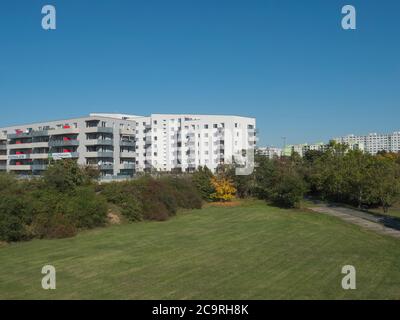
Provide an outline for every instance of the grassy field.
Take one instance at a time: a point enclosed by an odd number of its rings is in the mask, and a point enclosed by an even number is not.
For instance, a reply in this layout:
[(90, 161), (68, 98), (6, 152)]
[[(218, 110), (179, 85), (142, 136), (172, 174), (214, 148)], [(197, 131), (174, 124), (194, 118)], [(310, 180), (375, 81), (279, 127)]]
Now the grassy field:
[[(167, 222), (147, 222), (115, 226), (84, 232), (73, 238), (58, 240), (35, 240), (30, 242), (9, 245), (0, 248), (0, 299), (205, 299), (351, 299), (400, 298), (400, 241), (370, 232), (332, 217), (321, 214), (274, 208), (257, 201), (244, 203), (235, 207), (212, 207), (182, 213)], [(357, 290), (346, 291), (341, 288), (341, 267), (347, 264), (355, 265), (357, 272)], [(57, 290), (41, 290), (41, 267), (46, 264), (55, 265), (57, 272)]]

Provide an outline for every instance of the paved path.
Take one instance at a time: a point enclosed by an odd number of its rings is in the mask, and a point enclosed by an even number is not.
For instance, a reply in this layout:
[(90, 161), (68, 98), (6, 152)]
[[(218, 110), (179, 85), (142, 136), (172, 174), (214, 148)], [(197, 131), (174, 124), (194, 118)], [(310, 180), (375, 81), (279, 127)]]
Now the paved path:
[(400, 239), (400, 222), (398, 219), (381, 215), (375, 215), (365, 212), (347, 208), (336, 206), (332, 206), (324, 204), (320, 204), (317, 206), (308, 208), (313, 211), (327, 214), (338, 217), (345, 221), (355, 224), (378, 233), (387, 235), (398, 238)]

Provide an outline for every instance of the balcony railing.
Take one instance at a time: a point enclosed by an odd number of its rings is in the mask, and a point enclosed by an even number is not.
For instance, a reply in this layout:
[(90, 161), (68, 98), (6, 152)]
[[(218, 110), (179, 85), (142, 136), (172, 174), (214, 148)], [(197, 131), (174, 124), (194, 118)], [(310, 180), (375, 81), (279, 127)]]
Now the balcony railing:
[(85, 141), (85, 145), (113, 145), (113, 140), (111, 139), (90, 139)]
[(10, 154), (9, 156), (8, 154), (8, 159), (11, 160), (18, 160), (27, 159), (31, 159), (31, 154)]
[(113, 128), (111, 127), (88, 127), (83, 130), (87, 133), (111, 133), (113, 132)]
[(77, 146), (79, 145), (79, 141), (77, 140), (51, 140), (53, 141), (49, 141), (48, 145), (50, 146), (48, 147), (56, 147), (73, 146)]
[(32, 133), (32, 132), (27, 133), (25, 132), (20, 132), (22, 133), (8, 134), (7, 137), (8, 139), (12, 139), (25, 138), (31, 138), (33, 136)]
[(113, 170), (114, 165), (111, 163), (102, 163), (104, 164), (99, 164), (98, 167), (100, 170)]
[(114, 154), (112, 151), (88, 151), (90, 152), (86, 152), (85, 155), (86, 158), (113, 158)]
[(4, 171), (8, 168), (7, 167), (6, 165), (0, 165), (0, 171)]
[(14, 171), (30, 171), (32, 168), (32, 166), (30, 165), (8, 165), (8, 169)]
[(131, 170), (135, 169), (135, 164), (133, 163), (122, 163), (124, 164), (120, 164), (120, 169), (127, 169)]
[(136, 152), (135, 152), (124, 151), (120, 152), (120, 158), (135, 158), (137, 156)]
[(50, 130), (48, 132), (50, 136), (60, 135), (73, 134), (77, 134), (79, 133), (79, 129), (77, 128), (60, 128), (56, 129)]
[(122, 140), (120, 142), (120, 146), (133, 147), (135, 146), (135, 142), (134, 141)]
[(32, 170), (37, 171), (47, 170), (48, 166), (47, 164), (34, 164), (31, 166)]
[(8, 149), (23, 149), (40, 148), (44, 148), (48, 147), (49, 142), (30, 142), (26, 143), (20, 143), (10, 144), (8, 145)]

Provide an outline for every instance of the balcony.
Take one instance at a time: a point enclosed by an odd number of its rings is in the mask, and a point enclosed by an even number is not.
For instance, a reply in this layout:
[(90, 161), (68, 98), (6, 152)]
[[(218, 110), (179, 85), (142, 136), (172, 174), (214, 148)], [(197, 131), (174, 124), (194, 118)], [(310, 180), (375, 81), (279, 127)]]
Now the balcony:
[(42, 148), (47, 148), (49, 144), (48, 142), (31, 142), (27, 143), (22, 143), (10, 144), (8, 145), (8, 149), (23, 149)]
[(57, 129), (49, 130), (48, 132), (50, 136), (60, 135), (75, 134), (79, 134), (79, 129), (77, 128), (59, 128)]
[(30, 165), (8, 165), (8, 169), (12, 171), (30, 171), (32, 168), (32, 166)]
[(114, 154), (113, 151), (88, 151), (90, 152), (87, 152), (83, 155), (87, 158), (113, 158)]
[(47, 170), (48, 166), (47, 164), (34, 164), (31, 166), (33, 171), (40, 171)]
[(100, 127), (94, 126), (96, 127), (87, 127), (84, 129), (85, 133), (113, 133), (113, 128), (111, 127)]
[(38, 131), (33, 131), (32, 134), (33, 137), (42, 137), (49, 136), (49, 131), (47, 130), (36, 130)]
[(136, 131), (137, 130), (124, 128), (122, 129), (120, 129), (120, 134), (125, 135), (135, 135)]
[(48, 147), (56, 147), (73, 146), (77, 146), (79, 145), (79, 141), (77, 140), (51, 140), (53, 141), (49, 141), (48, 145), (50, 146)]
[(119, 165), (119, 169), (126, 170), (131, 170), (135, 169), (135, 164), (133, 163), (123, 163)]
[(98, 166), (99, 170), (113, 170), (114, 166), (112, 163), (102, 163), (104, 164), (99, 164)]
[(27, 133), (25, 132), (20, 132), (22, 133), (8, 134), (7, 137), (9, 139), (14, 139), (27, 138), (31, 138), (33, 136), (32, 133), (32, 132)]
[(27, 159), (31, 159), (31, 154), (10, 154), (9, 156), (8, 154), (8, 159), (11, 160), (18, 160)]
[(135, 158), (136, 156), (136, 152), (127, 151), (123, 151), (121, 152), (120, 153), (120, 158)]
[(3, 144), (1, 145), (0, 146), (0, 150), (6, 150), (7, 149), (7, 145)]
[(6, 171), (7, 167), (6, 165), (0, 165), (0, 171)]
[(31, 154), (30, 155), (30, 159), (47, 159), (49, 158), (49, 154), (47, 153), (33, 153)]
[(8, 157), (5, 153), (4, 155), (0, 155), (0, 160), (7, 160), (8, 158)]
[(120, 146), (127, 147), (134, 147), (135, 145), (135, 141), (125, 140), (121, 140), (120, 142)]
[(113, 145), (113, 140), (111, 139), (90, 139), (85, 141), (85, 145), (89, 146), (96, 145)]

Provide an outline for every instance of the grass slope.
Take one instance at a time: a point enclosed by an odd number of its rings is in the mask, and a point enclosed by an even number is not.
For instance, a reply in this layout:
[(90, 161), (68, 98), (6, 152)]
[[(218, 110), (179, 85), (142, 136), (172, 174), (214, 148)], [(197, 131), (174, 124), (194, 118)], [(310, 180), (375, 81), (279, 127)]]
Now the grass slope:
[[(336, 299), (383, 298), (400, 298), (400, 242), (359, 228), (329, 216), (292, 210), (284, 210), (267, 206), (261, 202), (247, 202), (237, 207), (210, 207), (181, 214), (166, 222), (147, 222), (116, 226), (84, 232), (73, 238), (58, 240), (39, 240), (0, 247), (0, 299), (90, 299), (291, 299), (295, 298), (304, 299), (332, 298)], [(346, 291), (341, 288), (341, 267), (347, 264), (353, 264), (357, 270), (357, 290)], [(57, 290), (41, 290), (41, 267), (46, 264), (55, 265), (57, 272)]]

